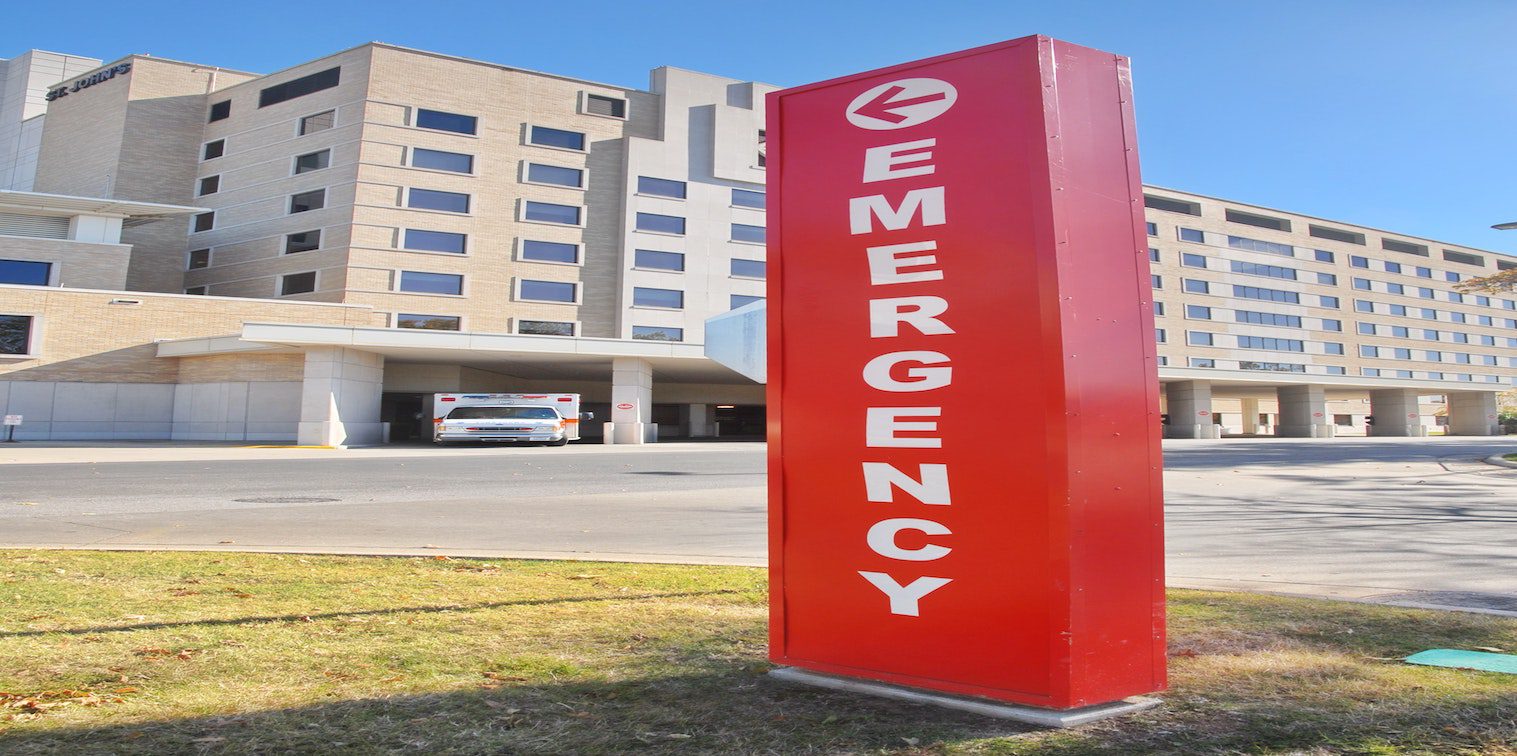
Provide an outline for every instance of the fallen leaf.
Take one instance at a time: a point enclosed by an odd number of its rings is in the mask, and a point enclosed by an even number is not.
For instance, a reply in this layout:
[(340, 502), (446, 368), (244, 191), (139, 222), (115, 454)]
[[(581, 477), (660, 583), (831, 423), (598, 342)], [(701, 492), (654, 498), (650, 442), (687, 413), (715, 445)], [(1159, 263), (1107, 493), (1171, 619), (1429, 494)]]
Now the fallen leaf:
[(228, 539), (224, 540), (218, 541), (219, 544), (234, 544), (235, 540)]

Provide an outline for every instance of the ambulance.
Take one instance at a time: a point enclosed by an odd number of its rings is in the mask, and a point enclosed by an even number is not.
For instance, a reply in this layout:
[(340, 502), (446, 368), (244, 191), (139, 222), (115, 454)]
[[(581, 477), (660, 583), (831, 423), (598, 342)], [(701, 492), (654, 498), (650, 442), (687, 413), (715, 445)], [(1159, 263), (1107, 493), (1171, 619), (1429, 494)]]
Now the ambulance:
[(453, 442), (504, 442), (543, 443), (553, 446), (561, 446), (580, 437), (579, 424), (581, 419), (579, 394), (463, 393), (440, 393), (434, 395), (434, 442), (441, 445)]

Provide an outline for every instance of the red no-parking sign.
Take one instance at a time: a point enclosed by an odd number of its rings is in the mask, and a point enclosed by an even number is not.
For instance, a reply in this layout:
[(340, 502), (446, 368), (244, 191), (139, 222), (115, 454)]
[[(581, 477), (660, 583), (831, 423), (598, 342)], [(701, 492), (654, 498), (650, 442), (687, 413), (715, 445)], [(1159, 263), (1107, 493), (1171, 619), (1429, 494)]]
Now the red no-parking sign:
[(782, 665), (1055, 708), (1071, 708), (1159, 690), (1164, 686), (1162, 507), (1154, 325), (1127, 61), (1121, 57), (1040, 37), (1032, 37), (770, 94), (768, 104), (772, 657)]

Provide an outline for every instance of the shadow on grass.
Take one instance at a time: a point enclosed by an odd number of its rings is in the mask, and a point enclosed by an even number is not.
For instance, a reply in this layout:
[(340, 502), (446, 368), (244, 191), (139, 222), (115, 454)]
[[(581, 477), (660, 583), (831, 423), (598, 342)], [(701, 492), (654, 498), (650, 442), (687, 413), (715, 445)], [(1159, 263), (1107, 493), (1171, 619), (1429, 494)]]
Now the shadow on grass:
[(1144, 714), (1069, 731), (1036, 731), (1018, 724), (924, 706), (790, 686), (763, 677), (764, 664), (698, 665), (688, 673), (615, 681), (558, 681), (421, 695), (399, 695), (238, 714), (0, 734), (0, 749), (8, 754), (315, 753), (431, 752), (436, 753), (939, 753), (962, 750), (1000, 754), (1204, 754), (1326, 748), (1328, 752), (1362, 753), (1386, 745), (1433, 753), (1480, 753), (1513, 735), (1509, 695), (1403, 698), (1388, 701), (1336, 699), (1325, 693), (1308, 701), (1283, 701), (1260, 690), (1252, 697), (1221, 698), (1203, 689)]
[(504, 608), (578, 603), (615, 602), (724, 595), (746, 593), (737, 589), (714, 589), (716, 590), (589, 596), (562, 597), (462, 604), (433, 605), (305, 614), (268, 615), (230, 618), (190, 620), (133, 624), (0, 632), (0, 638), (45, 636), (55, 634), (84, 635), (193, 627), (246, 625), (274, 622), (308, 621), (380, 615), (476, 611)]
[(755, 663), (718, 670), (693, 668), (689, 674), (614, 681), (572, 681), (511, 685), (492, 690), (470, 690), (345, 701), (252, 713), (0, 735), (0, 751), (10, 754), (105, 752), (117, 754), (200, 753), (360, 753), (406, 751), (445, 753), (618, 753), (632, 752), (781, 753), (879, 751), (942, 740), (1013, 735), (1026, 731), (1017, 725), (907, 704), (844, 696), (785, 685), (762, 676), (768, 666)]

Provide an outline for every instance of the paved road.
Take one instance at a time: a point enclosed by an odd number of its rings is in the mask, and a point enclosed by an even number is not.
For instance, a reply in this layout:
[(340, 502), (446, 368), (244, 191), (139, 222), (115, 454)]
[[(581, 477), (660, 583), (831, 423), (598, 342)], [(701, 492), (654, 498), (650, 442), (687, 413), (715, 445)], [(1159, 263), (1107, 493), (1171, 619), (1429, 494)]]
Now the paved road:
[[(709, 444), (621, 450), (614, 447), (437, 450), (430, 448), (335, 451), (164, 447), (8, 449), (0, 457), (0, 544), (136, 548), (202, 548), (581, 557), (748, 564), (762, 563), (765, 540), (763, 449), (759, 444)], [(1517, 470), (1481, 465), (1479, 457), (1517, 448), (1517, 439), (1391, 439), (1171, 441), (1165, 444), (1169, 566), (1172, 583), (1517, 611)]]

